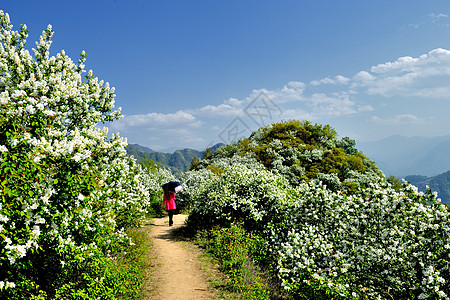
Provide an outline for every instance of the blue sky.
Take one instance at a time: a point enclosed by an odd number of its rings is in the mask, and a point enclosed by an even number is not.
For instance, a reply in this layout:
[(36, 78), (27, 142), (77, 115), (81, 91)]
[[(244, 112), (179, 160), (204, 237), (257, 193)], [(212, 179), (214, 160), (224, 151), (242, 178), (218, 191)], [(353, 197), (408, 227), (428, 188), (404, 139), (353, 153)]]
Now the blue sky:
[(245, 0), (215, 1), (211, 0), (173, 1), (98, 0), (94, 1), (44, 0), (4, 1), (0, 7), (9, 14), (16, 31), (21, 23), (27, 24), (30, 34), (28, 45), (32, 47), (42, 31), (51, 23), (55, 32), (52, 47), (52, 55), (64, 49), (75, 61), (84, 49), (87, 53), (86, 67), (116, 88), (116, 107), (121, 107), (125, 118), (108, 125), (111, 132), (119, 132), (131, 143), (137, 143), (158, 150), (189, 148), (201, 149), (219, 142), (231, 142), (264, 125), (286, 119), (305, 119), (322, 124), (330, 124), (339, 134), (360, 141), (376, 140), (393, 135), (416, 136), (450, 135), (450, 1), (379, 0), (325, 1), (249, 1)]

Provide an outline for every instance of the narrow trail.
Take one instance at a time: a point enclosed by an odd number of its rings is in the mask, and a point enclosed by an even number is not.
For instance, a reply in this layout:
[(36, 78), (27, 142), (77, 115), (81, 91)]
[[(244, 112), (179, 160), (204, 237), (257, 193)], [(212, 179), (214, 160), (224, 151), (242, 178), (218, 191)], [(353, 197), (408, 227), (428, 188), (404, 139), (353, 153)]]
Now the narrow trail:
[(213, 299), (214, 295), (210, 290), (205, 272), (200, 268), (199, 253), (184, 244), (184, 242), (176, 240), (173, 231), (184, 224), (187, 217), (186, 215), (174, 215), (174, 226), (168, 226), (168, 217), (152, 219), (151, 229), (149, 234), (153, 242), (153, 255), (155, 260), (156, 270), (152, 275), (157, 279), (153, 281), (154, 289), (150, 299), (164, 300), (183, 299), (181, 300), (209, 299)]

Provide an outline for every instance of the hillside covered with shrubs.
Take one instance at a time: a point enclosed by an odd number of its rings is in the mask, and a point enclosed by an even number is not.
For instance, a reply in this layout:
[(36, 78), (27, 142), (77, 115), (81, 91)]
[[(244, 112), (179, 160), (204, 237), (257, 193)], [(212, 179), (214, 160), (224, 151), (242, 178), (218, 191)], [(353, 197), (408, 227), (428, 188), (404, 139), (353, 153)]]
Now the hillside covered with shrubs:
[(383, 175), (374, 162), (370, 160), (355, 148), (355, 141), (348, 138), (338, 139), (336, 131), (329, 125), (312, 124), (308, 121), (289, 120), (284, 122), (271, 124), (254, 131), (249, 138), (245, 138), (233, 144), (222, 147), (214, 152), (208, 152), (202, 161), (194, 161), (192, 169), (206, 168), (220, 173), (220, 168), (216, 164), (225, 158), (230, 159), (236, 156), (247, 157), (255, 160), (271, 172), (281, 175), (292, 185), (297, 185), (305, 181), (308, 182), (316, 180), (321, 181), (333, 190), (353, 190), (360, 185), (375, 181)]
[[(235, 226), (239, 226), (254, 238), (259, 246), (257, 250), (247, 249), (249, 260), (268, 269), (281, 286), (284, 296), (295, 299), (447, 299), (450, 289), (448, 279), (450, 275), (450, 216), (447, 205), (441, 203), (432, 192), (421, 193), (413, 185), (405, 184), (394, 187), (389, 184), (375, 164), (354, 148), (354, 142), (347, 138), (338, 140), (332, 127), (292, 120), (266, 126), (252, 133), (250, 137), (206, 154), (203, 160), (193, 162), (191, 171), (185, 173), (181, 179), (186, 187), (182, 200), (189, 202), (192, 207), (187, 226), (215, 238), (223, 232), (236, 232)], [(268, 299), (275, 294), (261, 293)], [(241, 272), (245, 264), (235, 268)], [(227, 248), (243, 247), (238, 244)]]

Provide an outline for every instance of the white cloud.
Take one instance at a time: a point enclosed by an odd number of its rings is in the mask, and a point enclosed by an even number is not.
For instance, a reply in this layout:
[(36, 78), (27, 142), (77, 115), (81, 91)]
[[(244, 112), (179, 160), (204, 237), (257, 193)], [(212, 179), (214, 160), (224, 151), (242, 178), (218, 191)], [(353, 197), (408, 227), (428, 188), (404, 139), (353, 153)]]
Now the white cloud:
[(398, 58), (396, 61), (377, 65), (371, 68), (371, 72), (381, 74), (399, 75), (406, 72), (412, 72), (425, 75), (450, 74), (450, 51), (442, 48), (437, 48), (416, 58), (408, 56)]
[(353, 81), (350, 85), (352, 88), (363, 87), (367, 88), (366, 92), (371, 95), (379, 95), (387, 97), (395, 96), (445, 98), (450, 96), (447, 86), (450, 79), (450, 51), (445, 49), (438, 48), (431, 51), (416, 58), (408, 56), (398, 58), (396, 61), (383, 63), (370, 68), (370, 72), (364, 71), (359, 72), (353, 77)]
[[(351, 78), (341, 75), (314, 80), (307, 84), (297, 81), (291, 81), (278, 89), (255, 89), (245, 98), (241, 100), (232, 98), (217, 106), (210, 106), (204, 107), (199, 111), (206, 111), (212, 115), (220, 113), (225, 116), (242, 116), (242, 110), (262, 92), (283, 109), (282, 119), (293, 116), (306, 116), (314, 119), (327, 116), (334, 117), (356, 114), (363, 112), (374, 111), (374, 107), (369, 103), (365, 103), (366, 96), (373, 96), (390, 97), (394, 96), (428, 98), (450, 98), (450, 89), (448, 85), (450, 74), (450, 50), (438, 48), (417, 57), (405, 56), (391, 62), (382, 63), (369, 68), (369, 71), (363, 70), (357, 73)], [(384, 120), (375, 118), (374, 120), (380, 122), (384, 121), (393, 124), (398, 124), (408, 122), (422, 122), (423, 120), (416, 118), (411, 115), (400, 115), (395, 118)]]
[(204, 117), (214, 118), (219, 117), (232, 117), (242, 115), (242, 110), (241, 105), (222, 103), (224, 104), (221, 104), (216, 106), (212, 105), (208, 105), (191, 111), (192, 114), (200, 115)]
[(421, 25), (423, 25), (423, 23), (418, 23), (414, 24), (409, 24), (409, 27), (413, 27), (412, 28), (416, 29), (420, 28)]
[(360, 71), (354, 76), (353, 77), (351, 82), (350, 85), (351, 90), (349, 91), (352, 93), (358, 93), (353, 89), (355, 88), (368, 85), (373, 81), (377, 78), (376, 77), (366, 71)]
[(303, 82), (292, 81), (289, 82), (281, 88), (276, 90), (260, 89), (254, 89), (248, 96), (241, 100), (234, 98), (230, 98), (218, 105), (208, 105), (200, 108), (188, 110), (190, 114), (200, 117), (213, 118), (222, 118), (241, 117), (245, 116), (245, 108), (263, 93), (266, 96), (278, 104), (289, 102), (300, 101), (304, 99), (303, 92), (306, 86)]
[(332, 97), (323, 93), (316, 93), (311, 96), (308, 102), (308, 106), (310, 107), (313, 114), (319, 116), (338, 116), (354, 114), (363, 111), (369, 111), (374, 109), (369, 105), (360, 105), (350, 99), (348, 94), (344, 93), (340, 94), (337, 94)]
[(407, 26), (416, 29), (418, 29), (425, 25), (430, 23), (430, 19), (432, 24), (433, 23), (440, 25), (449, 25), (447, 24), (442, 24), (441, 20), (448, 17), (448, 15), (446, 14), (440, 13), (434, 14), (436, 13), (431, 13), (425, 16), (427, 20), (421, 21), (423, 22), (413, 23), (412, 23)]
[(432, 13), (427, 15), (431, 18), (431, 19), (433, 23), (437, 22), (441, 19), (443, 18), (447, 18), (448, 16), (448, 15), (441, 13), (436, 14)]
[(173, 147), (177, 148), (180, 145), (190, 145), (191, 148), (205, 143), (205, 137), (199, 133), (204, 122), (200, 120), (193, 115), (185, 111), (180, 111), (173, 113), (166, 114), (160, 113), (154, 113), (127, 115), (121, 119), (110, 124), (109, 127), (111, 132), (118, 132), (123, 136), (127, 136), (130, 143), (137, 143), (149, 147), (154, 150), (159, 151), (172, 151)]
[[(363, 103), (358, 103), (352, 99), (352, 91), (348, 89), (348, 84), (356, 82), (354, 80), (341, 75), (330, 78), (326, 78), (315, 81), (308, 84), (298, 81), (291, 81), (280, 88), (271, 90), (262, 88), (253, 90), (248, 96), (241, 100), (235, 98), (231, 98), (218, 105), (210, 105), (189, 111), (192, 115), (211, 118), (222, 117), (245, 117), (245, 112), (249, 105), (263, 93), (266, 96), (276, 105), (280, 107), (282, 112), (277, 116), (283, 119), (302, 116), (302, 119), (306, 118), (315, 119), (325, 116), (335, 117), (373, 110), (370, 105)], [(320, 89), (320, 84), (327, 84), (329, 89), (338, 89), (327, 92), (310, 92), (309, 88), (313, 86)], [(375, 77), (367, 72), (361, 72), (356, 77), (360, 79), (359, 85), (362, 80), (368, 80)]]
[(336, 82), (342, 84), (347, 84), (350, 80), (350, 79), (341, 75), (339, 75), (335, 77)]
[(298, 81), (290, 81), (287, 85), (287, 86), (297, 90), (303, 90), (306, 86), (306, 84), (302, 82)]
[(337, 75), (339, 76), (332, 78), (327, 77), (319, 80), (314, 80), (310, 82), (310, 85), (315, 86), (317, 86), (323, 84), (332, 84), (330, 85), (339, 84), (347, 84), (350, 80), (350, 79), (341, 75)]
[(282, 115), (282, 119), (286, 120), (290, 119), (305, 120), (316, 120), (317, 118), (317, 116), (308, 111), (301, 109), (286, 109), (288, 110), (284, 110)]
[(353, 78), (354, 80), (359, 81), (365, 82), (374, 80), (375, 78), (376, 77), (372, 75), (366, 71), (359, 71)]
[[(284, 119), (314, 120), (320, 122), (341, 119), (337, 122), (343, 121), (342, 117), (375, 111), (374, 107), (387, 106), (390, 100), (420, 101), (424, 103), (431, 99), (450, 99), (450, 50), (438, 48), (417, 57), (405, 56), (392, 61), (379, 64), (358, 72), (352, 78), (341, 75), (314, 80), (307, 83), (299, 81), (290, 81), (280, 87), (272, 89), (262, 88), (252, 90), (247, 96), (240, 99), (230, 98), (218, 103), (167, 114), (153, 113), (129, 115), (111, 125), (110, 129), (132, 134), (137, 138), (133, 141), (156, 149), (184, 143), (192, 147), (213, 140), (219, 141), (218, 134), (238, 117), (253, 130), (258, 128), (258, 122), (266, 124)], [(392, 126), (430, 124), (429, 119), (420, 118), (422, 111), (411, 111), (410, 115), (397, 110), (397, 115), (393, 117), (373, 116), (371, 120), (374, 124)], [(265, 105), (254, 102), (262, 93), (270, 99), (272, 111), (261, 112)], [(248, 105), (255, 105), (259, 119), (255, 120), (249, 113)], [(140, 142), (137, 137), (141, 138), (148, 142)], [(367, 116), (363, 114), (361, 119), (367, 120)], [(375, 101), (380, 103), (374, 106)]]
[(383, 125), (400, 125), (404, 124), (408, 125), (417, 124), (424, 124), (428, 122), (424, 119), (411, 114), (400, 114), (402, 115), (398, 115), (391, 118), (387, 118), (385, 119), (375, 116), (372, 117), (372, 121), (378, 124)]
[(332, 84), (335, 82), (330, 78), (324, 78), (320, 80), (314, 80), (310, 82), (310, 85), (315, 86), (317, 86), (323, 84)]
[(151, 128), (160, 126), (171, 127), (182, 125), (187, 126), (194, 127), (198, 127), (201, 125), (201, 121), (198, 120), (191, 114), (181, 110), (174, 113), (165, 114), (161, 113), (152, 113), (142, 114), (126, 115), (121, 119), (115, 122), (111, 126), (111, 128), (121, 131), (122, 130), (128, 130), (134, 128)]

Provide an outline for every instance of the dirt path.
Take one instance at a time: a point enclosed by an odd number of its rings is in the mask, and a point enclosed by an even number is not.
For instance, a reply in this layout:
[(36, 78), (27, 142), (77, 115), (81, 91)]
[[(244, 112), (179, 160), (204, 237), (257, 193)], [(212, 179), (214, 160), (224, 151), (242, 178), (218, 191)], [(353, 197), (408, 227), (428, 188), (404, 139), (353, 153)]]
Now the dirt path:
[(153, 241), (153, 255), (155, 258), (156, 271), (152, 274), (157, 278), (152, 282), (155, 286), (150, 299), (164, 300), (183, 299), (181, 300), (213, 299), (214, 295), (208, 290), (208, 282), (204, 273), (200, 266), (198, 258), (199, 253), (188, 247), (182, 242), (176, 241), (173, 234), (173, 230), (182, 226), (187, 216), (185, 215), (174, 215), (174, 226), (168, 227), (168, 217), (152, 219), (150, 235)]

